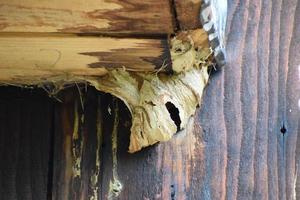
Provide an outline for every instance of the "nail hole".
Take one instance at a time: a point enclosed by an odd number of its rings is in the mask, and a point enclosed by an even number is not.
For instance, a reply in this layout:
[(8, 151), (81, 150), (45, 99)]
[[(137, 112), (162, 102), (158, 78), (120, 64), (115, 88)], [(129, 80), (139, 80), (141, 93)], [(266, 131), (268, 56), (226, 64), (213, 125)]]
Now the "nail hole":
[(286, 129), (284, 124), (283, 124), (280, 130), (280, 132), (284, 135), (287, 131), (287, 129)]
[(177, 128), (177, 132), (180, 131), (181, 120), (179, 115), (179, 111), (177, 107), (172, 103), (171, 102), (167, 102), (165, 105), (169, 113), (171, 118), (174, 122)]

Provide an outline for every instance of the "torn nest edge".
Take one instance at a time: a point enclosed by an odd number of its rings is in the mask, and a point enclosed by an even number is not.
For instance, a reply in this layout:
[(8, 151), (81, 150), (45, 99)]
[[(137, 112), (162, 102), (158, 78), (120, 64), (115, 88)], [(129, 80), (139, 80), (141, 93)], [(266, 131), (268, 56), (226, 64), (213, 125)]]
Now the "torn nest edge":
[(132, 121), (129, 150), (130, 153), (138, 151), (145, 147), (152, 145), (158, 142), (170, 140), (176, 132), (185, 128), (190, 117), (194, 114), (197, 107), (200, 104), (202, 95), (209, 78), (208, 68), (211, 64), (210, 58), (211, 50), (203, 45), (207, 41), (198, 41), (207, 37), (200, 37), (203, 31), (200, 30), (191, 32), (184, 32), (175, 37), (171, 41), (171, 47), (172, 67), (176, 74), (168, 75), (161, 73), (147, 73), (131, 72), (121, 69), (110, 71), (104, 78), (86, 80), (98, 90), (109, 93), (121, 99), (129, 109), (132, 117)]

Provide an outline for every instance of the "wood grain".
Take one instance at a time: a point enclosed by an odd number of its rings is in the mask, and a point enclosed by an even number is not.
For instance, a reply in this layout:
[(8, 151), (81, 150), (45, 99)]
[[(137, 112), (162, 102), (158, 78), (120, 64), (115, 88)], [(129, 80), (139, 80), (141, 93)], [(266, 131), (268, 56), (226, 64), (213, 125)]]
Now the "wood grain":
[(130, 0), (78, 0), (53, 0), (49, 1), (27, 0), (23, 1), (17, 0), (0, 0), (0, 32), (53, 32), (76, 33), (123, 33), (160, 34), (173, 32), (172, 18), (169, 0), (148, 0), (144, 1)]
[[(75, 199), (73, 200), (82, 199), (97, 199), (98, 194), (101, 189), (102, 165), (102, 130), (103, 122), (101, 116), (103, 115), (98, 111), (101, 109), (100, 100), (94, 88), (89, 88), (87, 94), (83, 88), (80, 97), (77, 89), (73, 88), (60, 94), (63, 103), (57, 103), (55, 107), (55, 115), (54, 128), (55, 132), (54, 145), (53, 168), (52, 199)], [(76, 139), (75, 135), (79, 136)]]
[(24, 84), (29, 83), (34, 84), (47, 81), (64, 80), (68, 82), (84, 76), (100, 76), (106, 74), (108, 69), (123, 68), (130, 71), (153, 71), (165, 65), (171, 66), (171, 61), (168, 42), (163, 39), (145, 39), (123, 38), (95, 37), (78, 37), (73, 35), (21, 34), (8, 34), (0, 34), (0, 82), (5, 83), (19, 83)]
[[(120, 181), (126, 184), (119, 199), (289, 199), (298, 199), (300, 195), (299, 190), (299, 147), (299, 130), (300, 109), (298, 105), (300, 97), (299, 59), (300, 1), (240, 1), (236, 0), (229, 2), (229, 11), (227, 31), (227, 47), (228, 63), (221, 72), (215, 73), (212, 77), (203, 100), (201, 108), (196, 115), (195, 128), (201, 124), (202, 129), (198, 128), (188, 131), (185, 140), (190, 146), (194, 143), (196, 148), (188, 159), (185, 156), (188, 151), (176, 143), (177, 138), (167, 143), (163, 143), (133, 155), (125, 153), (125, 148), (119, 147), (118, 152)], [(107, 175), (103, 183), (104, 191), (108, 186), (111, 175)], [(120, 137), (124, 136), (125, 128), (119, 125)], [(120, 146), (125, 139), (119, 139)], [(107, 174), (111, 168), (108, 164)]]
[[(95, 93), (95, 89), (89, 89), (89, 93), (82, 95), (85, 103), (84, 121), (79, 133), (83, 142), (81, 158), (80, 177), (74, 178), (73, 174), (74, 160), (72, 148), (74, 144), (72, 137), (74, 130), (74, 120), (76, 120), (74, 109), (75, 102), (79, 100), (76, 90), (66, 92), (63, 99), (64, 103), (56, 106), (55, 137), (54, 149), (53, 194), (52, 199), (83, 199), (95, 197), (95, 193), (91, 190), (93, 187), (91, 181), (95, 171), (96, 155), (100, 153), (100, 169), (96, 186), (98, 187), (97, 193), (98, 199), (106, 199), (110, 198), (117, 199), (200, 199), (202, 194), (198, 193), (198, 184), (201, 182), (204, 175), (202, 158), (204, 153), (204, 148), (201, 137), (201, 128), (195, 119), (196, 123), (191, 119), (188, 126), (188, 129), (177, 134), (172, 141), (156, 145), (151, 148), (144, 149), (140, 152), (133, 154), (128, 153), (130, 130), (131, 122), (130, 113), (126, 106), (121, 101), (101, 93)], [(119, 195), (115, 195), (116, 191), (112, 190), (111, 184), (118, 180), (122, 186)], [(97, 129), (101, 136), (102, 140), (98, 143), (96, 138), (97, 134)], [(100, 144), (100, 148), (96, 147)]]
[[(198, 123), (194, 125), (193, 120), (191, 120), (186, 131), (182, 131), (175, 136), (170, 142), (159, 144), (135, 154), (130, 154), (126, 152), (128, 148), (129, 131), (127, 131), (128, 121), (125, 116), (129, 116), (129, 111), (121, 108), (119, 112), (120, 119), (118, 135), (118, 162), (117, 169), (119, 180), (123, 184), (123, 189), (117, 199), (201, 199), (203, 195), (198, 192), (198, 184), (201, 182), (204, 175), (202, 159), (204, 151), (203, 144), (201, 142), (201, 130)], [(108, 189), (109, 181), (113, 179), (113, 175), (111, 172), (111, 158), (112, 153), (110, 149), (110, 140), (104, 140), (105, 147), (104, 150), (104, 155), (109, 155), (102, 158), (106, 164), (103, 169), (104, 170), (102, 198), (105, 199), (108, 195)], [(109, 138), (108, 135), (104, 135), (104, 138)]]
[(176, 20), (178, 21), (179, 28), (182, 30), (187, 30), (196, 29), (202, 27), (202, 26), (199, 19), (200, 13), (200, 9), (202, 4), (202, 0), (174, 0), (174, 4), (176, 16)]
[[(229, 7), (227, 43), (228, 63), (222, 72), (213, 77), (207, 90), (200, 116), (202, 126), (205, 132), (204, 136), (207, 140), (205, 160), (206, 166), (213, 166), (212, 176), (206, 176), (205, 181), (209, 186), (202, 184), (201, 191), (209, 189), (212, 199), (295, 199), (295, 168), (299, 158), (295, 151), (297, 146), (297, 136), (300, 132), (298, 123), (300, 115), (297, 103), (300, 97), (298, 68), (299, 64), (299, 34), (300, 20), (298, 12), (300, 5), (299, 1), (237, 1), (229, 1)], [(220, 97), (215, 97), (216, 93)], [(298, 199), (300, 194), (296, 194)], [(215, 187), (219, 185), (223, 187)]]
[[(227, 28), (227, 65), (220, 72), (213, 74), (205, 93), (201, 107), (195, 115), (194, 121), (185, 132), (178, 133), (170, 142), (162, 143), (133, 154), (127, 153), (130, 129), (130, 115), (124, 104), (112, 100), (110, 96), (90, 91), (89, 98), (84, 95), (85, 105), (92, 105), (85, 108), (85, 121), (82, 126), (83, 144), (82, 152), (81, 179), (71, 179), (72, 161), (65, 162), (72, 157), (72, 142), (70, 138), (73, 133), (75, 101), (80, 105), (77, 90), (73, 91), (76, 95), (69, 95), (69, 100), (63, 98), (65, 103), (56, 105), (55, 126), (54, 163), (52, 197), (56, 199), (83, 199), (91, 194), (91, 176), (95, 171), (96, 151), (101, 153), (101, 166), (98, 178), (98, 199), (106, 199), (110, 194), (110, 183), (114, 182), (115, 173), (122, 186), (117, 199), (263, 199), (300, 199), (300, 174), (299, 170), (300, 158), (300, 110), (299, 106), (300, 88), (299, 66), (300, 62), (300, 1), (295, 0), (249, 1), (234, 0), (229, 2), (229, 12)], [(103, 137), (101, 148), (97, 151), (96, 135), (96, 119), (101, 120)], [(12, 114), (10, 118), (0, 118), (1, 129), (16, 115)], [(13, 188), (4, 186), (0, 190), (15, 196)], [(117, 137), (117, 149), (112, 148), (112, 131)], [(2, 139), (8, 137), (1, 134), (0, 149), (4, 143), (7, 149), (10, 143)], [(3, 176), (15, 172), (12, 170), (7, 173), (2, 172), (0, 180), (14, 180)], [(12, 123), (10, 130), (18, 130), (19, 127)], [(100, 107), (102, 117), (96, 114)], [(116, 125), (118, 132), (113, 132)], [(37, 121), (42, 120), (38, 114)], [(27, 175), (23, 180), (28, 181)], [(113, 163), (117, 159), (117, 166)], [(1, 156), (6, 155), (1, 151)]]
[(46, 93), (41, 90), (34, 91), (15, 88), (10, 88), (2, 87), (0, 90), (0, 151), (0, 199), (11, 200), (23, 199), (24, 200), (46, 200), (48, 195), (49, 171), (51, 146), (52, 128), (53, 101), (49, 99)]

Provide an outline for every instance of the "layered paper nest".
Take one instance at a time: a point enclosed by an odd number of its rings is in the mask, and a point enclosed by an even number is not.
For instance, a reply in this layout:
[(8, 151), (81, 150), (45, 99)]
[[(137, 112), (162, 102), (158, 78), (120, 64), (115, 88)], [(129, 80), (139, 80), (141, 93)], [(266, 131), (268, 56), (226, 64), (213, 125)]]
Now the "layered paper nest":
[(132, 116), (132, 123), (130, 141), (129, 152), (135, 152), (155, 143), (169, 140), (176, 132), (185, 128), (190, 117), (194, 114), (197, 107), (200, 104), (203, 91), (208, 81), (209, 76), (208, 72), (208, 68), (211, 64), (210, 58), (211, 52), (206, 42), (201, 35), (205, 33), (201, 30), (190, 32), (184, 32), (173, 38), (170, 42), (171, 47), (170, 50), (172, 59), (174, 75), (167, 75), (163, 73), (143, 73), (131, 72), (121, 69), (110, 71), (108, 75), (103, 78), (91, 80), (87, 80), (99, 90), (109, 93), (121, 99), (128, 107)]

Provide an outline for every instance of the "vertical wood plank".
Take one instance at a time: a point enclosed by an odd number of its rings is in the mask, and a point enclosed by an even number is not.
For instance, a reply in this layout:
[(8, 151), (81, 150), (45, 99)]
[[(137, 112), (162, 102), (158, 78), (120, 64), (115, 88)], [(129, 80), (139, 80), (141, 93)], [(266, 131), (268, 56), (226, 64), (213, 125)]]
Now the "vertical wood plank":
[[(300, 1), (295, 0), (251, 1), (234, 0), (229, 2), (229, 8), (227, 42), (228, 63), (221, 72), (214, 74), (208, 86), (200, 109), (185, 131), (178, 133), (171, 141), (153, 146), (135, 154), (127, 153), (130, 130), (130, 114), (124, 104), (108, 95), (100, 94), (91, 89), (79, 99), (77, 88), (64, 95), (62, 104), (57, 102), (55, 106), (54, 130), (53, 179), (51, 181), (52, 199), (179, 199), (295, 199), (300, 197), (299, 167), (300, 163), (300, 112), (299, 108), (300, 90), (299, 68), (300, 64)], [(7, 162), (0, 163), (0, 195), (5, 199), (46, 199), (48, 179), (48, 155), (51, 130), (51, 101), (37, 100), (31, 96), (25, 100), (11, 94), (5, 90), (1, 90), (0, 109), (0, 157)], [(80, 106), (83, 100), (84, 109)]]
[[(197, 189), (204, 175), (203, 160), (202, 162), (203, 146), (201, 136), (201, 129), (198, 123), (194, 124), (194, 121), (191, 119), (187, 130), (179, 132), (171, 141), (152, 146), (141, 151), (133, 154), (128, 153), (129, 138), (131, 122), (130, 113), (123, 103), (118, 100), (117, 104), (109, 102), (103, 104), (104, 108), (103, 113), (105, 122), (103, 148), (103, 174), (102, 191), (101, 195), (102, 199), (173, 199), (197, 199), (201, 198), (201, 194), (199, 194)], [(117, 145), (116, 158), (114, 155), (113, 145)], [(112, 134), (118, 135), (116, 141), (112, 136)], [(116, 183), (121, 183), (118, 188)], [(117, 129), (117, 133), (113, 132)]]
[(48, 174), (49, 156), (51, 136), (52, 106), (52, 101), (43, 91), (36, 91), (26, 90), (10, 87), (2, 87), (0, 90), (1, 95), (0, 100), (0, 144), (0, 198), (7, 200), (23, 199), (26, 200), (40, 200), (47, 199), (48, 181)]
[(86, 93), (83, 88), (74, 88), (64, 91), (60, 96), (62, 103), (57, 103), (55, 109), (55, 121), (54, 125), (55, 129), (54, 138), (53, 176), (52, 191), (52, 199), (62, 200), (69, 199), (89, 199), (94, 200), (99, 199), (99, 194), (101, 189), (102, 165), (102, 115), (99, 109), (101, 108), (99, 94), (93, 88), (89, 88)]
[(285, 109), (286, 117), (286, 127), (287, 131), (285, 134), (286, 142), (285, 146), (286, 150), (286, 157), (285, 161), (286, 165), (286, 198), (291, 199), (300, 198), (300, 193), (295, 193), (297, 192), (296, 188), (297, 172), (297, 166), (300, 161), (299, 158), (299, 153), (297, 156), (297, 148), (300, 148), (297, 144), (297, 138), (299, 138), (300, 132), (299, 126), (300, 112), (299, 101), (300, 103), (300, 54), (299, 50), (300, 46), (300, 42), (299, 38), (300, 32), (300, 1), (291, 1), (289, 8), (294, 11), (294, 17), (293, 21), (291, 20), (292, 25), (288, 59), (288, 64), (285, 69), (286, 69), (286, 81), (285, 79), (286, 101)]
[[(202, 105), (200, 116), (200, 122), (204, 131), (204, 138), (206, 138), (205, 155), (205, 180), (200, 186), (200, 191), (208, 191), (208, 195), (204, 199), (260, 199), (296, 199), (295, 194), (297, 190), (297, 163), (299, 163), (299, 155), (297, 138), (299, 138), (299, 122), (300, 114), (298, 104), (300, 96), (299, 71), (299, 33), (300, 19), (298, 10), (300, 6), (299, 1), (259, 1), (238, 1), (229, 1), (229, 11), (227, 33), (227, 48), (228, 62), (223, 71), (212, 78), (206, 92)], [(222, 179), (218, 177), (225, 177), (225, 189), (219, 185)], [(221, 169), (216, 170), (219, 163), (226, 167), (225, 171)], [(215, 139), (217, 133), (221, 141)], [(226, 144), (224, 149), (223, 143), (225, 138)], [(216, 157), (215, 151), (220, 153)], [(228, 158), (224, 163), (224, 157)]]

